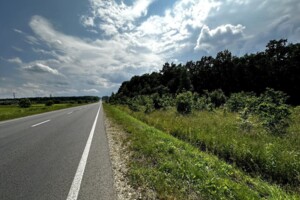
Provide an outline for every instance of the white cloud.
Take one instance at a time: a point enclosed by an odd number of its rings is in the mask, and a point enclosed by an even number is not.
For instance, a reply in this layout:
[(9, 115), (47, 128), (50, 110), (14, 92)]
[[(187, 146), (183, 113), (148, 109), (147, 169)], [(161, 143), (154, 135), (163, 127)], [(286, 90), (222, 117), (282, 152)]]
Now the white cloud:
[[(32, 46), (32, 50), (40, 60), (33, 60), (27, 63), (16, 58), (11, 59), (11, 63), (19, 63), (22, 69), (24, 82), (38, 85), (40, 89), (49, 94), (53, 90), (59, 95), (72, 95), (93, 89), (102, 94), (110, 94), (112, 90), (116, 90), (122, 81), (126, 80), (135, 75), (159, 70), (165, 61), (184, 62), (191, 59), (197, 59), (204, 55), (214, 55), (219, 51), (227, 49), (238, 55), (248, 52), (254, 52), (262, 50), (270, 39), (288, 38), (292, 42), (299, 41), (300, 25), (300, 15), (298, 15), (300, 4), (299, 0), (290, 0), (286, 1), (274, 0), (261, 1), (257, 0), (178, 0), (170, 2), (164, 12), (153, 14), (149, 9), (160, 5), (160, 0), (133, 0), (132, 5), (120, 0), (89, 0), (90, 6), (88, 13), (79, 19), (88, 32), (94, 33), (93, 38), (99, 37), (98, 39), (86, 38), (81, 38), (65, 34), (55, 27), (46, 19), (40, 16), (33, 16), (29, 23), (34, 35), (29, 35), (17, 29), (13, 30), (25, 38), (26, 42)], [(39, 71), (39, 73), (24, 73), (26, 70)], [(22, 92), (21, 88), (26, 90), (25, 85), (19, 85), (20, 89), (18, 92)], [(29, 90), (23, 94), (31, 94)], [(42, 68), (36, 64), (43, 64)], [(64, 75), (58, 77), (56, 73)]]
[(21, 65), (23, 63), (21, 59), (18, 57), (14, 57), (16, 58), (7, 59), (7, 62)]
[[(87, 79), (91, 79), (93, 76), (93, 81), (102, 90), (108, 91), (114, 89), (116, 89), (121, 82), (116, 83), (114, 76), (125, 70), (127, 78), (134, 75), (159, 69), (164, 60), (162, 56), (150, 51), (144, 46), (136, 42), (134, 37), (130, 34), (118, 35), (112, 39), (102, 40), (86, 40), (64, 34), (54, 29), (54, 28), (50, 22), (44, 18), (39, 16), (34, 16), (30, 22), (30, 26), (35, 34), (38, 41), (48, 46), (50, 50), (46, 50), (39, 47), (38, 48), (34, 47), (33, 51), (40, 54), (51, 56), (53, 60), (37, 61), (32, 63), (42, 63), (45, 65), (54, 67), (64, 74), (69, 81), (74, 83), (74, 87), (83, 88), (84, 84), (88, 84)], [(134, 70), (126, 71), (129, 67)], [(81, 84), (77, 83), (79, 79)], [(107, 74), (104, 78), (103, 74)]]
[(23, 49), (18, 47), (12, 46), (12, 50), (13, 49), (18, 52), (23, 52)]
[(210, 29), (208, 26), (204, 26), (202, 29), (197, 41), (197, 43), (195, 47), (195, 50), (203, 50), (209, 52), (216, 49), (218, 50), (223, 47), (227, 47), (243, 39), (244, 35), (243, 31), (244, 31), (245, 27), (239, 24), (235, 26), (230, 24), (226, 24), (218, 27), (214, 29)]
[(112, 27), (119, 31), (123, 31), (132, 30), (134, 27), (133, 22), (137, 19), (147, 14), (147, 10), (149, 6), (154, 0), (137, 0), (133, 2), (133, 5), (129, 6), (125, 5), (122, 0), (120, 4), (119, 4), (114, 1), (106, 0), (90, 0), (91, 8), (92, 12), (88, 15), (80, 17), (82, 22), (85, 27), (95, 27), (95, 21), (100, 20), (102, 25), (98, 25), (100, 29), (109, 35), (111, 35), (112, 31), (106, 32), (106, 28), (109, 27), (111, 31)]
[(37, 73), (49, 73), (55, 75), (60, 75), (60, 74), (57, 70), (50, 67), (41, 63), (36, 63), (36, 64), (29, 66), (27, 66), (23, 67), (24, 70)]
[(14, 32), (15, 30), (15, 32), (20, 34), (24, 34), (24, 32), (18, 29), (13, 29)]
[(99, 93), (99, 90), (95, 89), (85, 89), (81, 91), (84, 91), (82, 92), (89, 93)]

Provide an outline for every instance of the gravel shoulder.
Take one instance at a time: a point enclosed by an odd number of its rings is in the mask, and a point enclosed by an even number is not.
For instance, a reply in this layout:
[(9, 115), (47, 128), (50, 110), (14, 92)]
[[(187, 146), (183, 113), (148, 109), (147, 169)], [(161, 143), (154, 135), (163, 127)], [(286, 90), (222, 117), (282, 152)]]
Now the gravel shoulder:
[(117, 195), (117, 200), (126, 200), (143, 199), (140, 191), (135, 189), (129, 184), (128, 171), (129, 170), (128, 165), (131, 155), (129, 148), (129, 143), (127, 139), (127, 133), (120, 127), (105, 116), (105, 125), (109, 146), (112, 165), (113, 171), (114, 180), (114, 184)]

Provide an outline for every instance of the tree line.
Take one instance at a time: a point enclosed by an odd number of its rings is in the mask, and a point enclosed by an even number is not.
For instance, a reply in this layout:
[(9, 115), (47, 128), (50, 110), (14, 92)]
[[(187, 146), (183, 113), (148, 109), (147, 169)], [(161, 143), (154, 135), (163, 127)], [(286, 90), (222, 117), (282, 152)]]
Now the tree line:
[(160, 71), (133, 77), (128, 81), (123, 82), (117, 93), (111, 95), (110, 100), (122, 102), (122, 100), (140, 95), (149, 95), (156, 94), (160, 96), (167, 94), (175, 97), (177, 95), (183, 92), (191, 91), (202, 95), (206, 92), (221, 89), (227, 97), (234, 93), (243, 92), (253, 92), (258, 95), (262, 94), (268, 87), (278, 91), (282, 91), (289, 96), (288, 103), (295, 105), (300, 104), (300, 43), (288, 43), (286, 39), (279, 40), (271, 40), (266, 46), (266, 51), (249, 54), (239, 57), (235, 56), (228, 50), (220, 51), (215, 57), (209, 56), (205, 56), (196, 62), (190, 61), (185, 64), (165, 63)]
[[(54, 104), (69, 103), (90, 103), (97, 102), (101, 99), (99, 97), (95, 96), (70, 96), (68, 97), (35, 97), (25, 98), (30, 101), (29, 102), (37, 104), (45, 104), (51, 102)], [(20, 104), (18, 103), (24, 101), (24, 99), (19, 98), (21, 99), (0, 99), (0, 105), (7, 105)]]

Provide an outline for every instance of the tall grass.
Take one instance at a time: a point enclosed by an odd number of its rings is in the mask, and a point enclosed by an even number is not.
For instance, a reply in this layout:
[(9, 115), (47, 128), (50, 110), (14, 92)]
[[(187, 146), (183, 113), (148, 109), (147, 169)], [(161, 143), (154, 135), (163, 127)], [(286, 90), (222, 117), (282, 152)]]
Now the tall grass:
[(203, 111), (196, 112), (187, 116), (179, 115), (174, 109), (155, 111), (149, 115), (142, 112), (132, 112), (125, 107), (122, 107), (123, 110), (146, 123), (189, 143), (201, 150), (212, 153), (228, 162), (233, 164), (245, 171), (253, 175), (260, 176), (269, 181), (274, 182), (292, 190), (300, 192), (300, 108), (294, 108), (292, 111), (292, 123), (286, 135), (282, 137), (276, 136), (266, 133), (260, 125), (256, 125), (250, 132), (244, 132), (239, 128), (238, 115), (234, 113), (228, 113), (220, 109), (213, 112)]
[(277, 186), (269, 184), (257, 178), (251, 178), (241, 171), (219, 159), (215, 156), (201, 151), (190, 144), (161, 131), (144, 123), (115, 107), (110, 105), (104, 104), (104, 109), (108, 117), (112, 118), (128, 132), (128, 138), (130, 142), (130, 148), (132, 152), (129, 174), (133, 185), (140, 188), (147, 187), (157, 192), (157, 198), (162, 199), (243, 199), (299, 199), (299, 196), (288, 194)]

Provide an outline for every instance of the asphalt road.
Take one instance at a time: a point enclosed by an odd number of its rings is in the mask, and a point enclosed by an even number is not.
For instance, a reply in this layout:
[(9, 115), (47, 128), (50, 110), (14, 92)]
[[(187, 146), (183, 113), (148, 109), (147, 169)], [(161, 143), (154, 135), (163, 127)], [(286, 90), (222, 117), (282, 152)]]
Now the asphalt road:
[(42, 200), (46, 199), (53, 200), (90, 200), (103, 199), (105, 200), (116, 199), (113, 183), (112, 173), (107, 140), (104, 127), (102, 107), (100, 103), (61, 110), (4, 122), (0, 122), (0, 199), (3, 200)]

